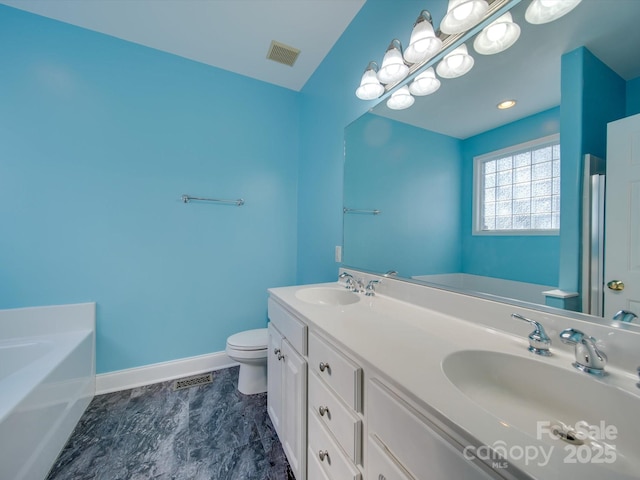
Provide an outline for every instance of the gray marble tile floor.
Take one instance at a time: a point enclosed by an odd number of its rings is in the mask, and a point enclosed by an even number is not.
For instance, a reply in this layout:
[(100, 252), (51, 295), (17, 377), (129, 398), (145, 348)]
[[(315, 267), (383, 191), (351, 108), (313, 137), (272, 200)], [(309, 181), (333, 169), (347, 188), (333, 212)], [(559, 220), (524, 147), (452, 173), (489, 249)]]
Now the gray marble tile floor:
[(48, 480), (294, 480), (279, 441), (266, 411), (266, 394), (245, 396), (237, 391), (238, 366), (213, 372), (213, 383), (175, 391), (171, 381), (95, 397), (82, 417), (49, 474)]

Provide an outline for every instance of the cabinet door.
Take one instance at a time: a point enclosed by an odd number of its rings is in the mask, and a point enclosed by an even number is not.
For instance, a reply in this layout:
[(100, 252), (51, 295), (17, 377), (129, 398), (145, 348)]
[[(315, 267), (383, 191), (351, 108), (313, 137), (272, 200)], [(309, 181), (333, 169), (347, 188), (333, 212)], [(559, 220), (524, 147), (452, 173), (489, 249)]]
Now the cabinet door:
[(268, 337), (267, 374), (267, 407), (268, 413), (277, 434), (282, 437), (282, 396), (283, 358), (281, 353), (282, 345), (282, 337), (279, 331), (274, 327), (272, 323), (268, 324)]
[(283, 339), (281, 348), (284, 355), (284, 373), (282, 377), (282, 420), (284, 433), (280, 437), (291, 468), (297, 480), (303, 480), (306, 476), (306, 422), (307, 388), (307, 365), (303, 357), (296, 352), (286, 339)]
[[(481, 465), (466, 459), (461, 452), (449, 442), (417, 412), (395, 393), (376, 380), (370, 380), (367, 395), (368, 414), (367, 419), (368, 433), (378, 441), (413, 478), (435, 480), (463, 479), (468, 480), (487, 480), (492, 478)], [(371, 470), (373, 462), (369, 461), (367, 469)]]

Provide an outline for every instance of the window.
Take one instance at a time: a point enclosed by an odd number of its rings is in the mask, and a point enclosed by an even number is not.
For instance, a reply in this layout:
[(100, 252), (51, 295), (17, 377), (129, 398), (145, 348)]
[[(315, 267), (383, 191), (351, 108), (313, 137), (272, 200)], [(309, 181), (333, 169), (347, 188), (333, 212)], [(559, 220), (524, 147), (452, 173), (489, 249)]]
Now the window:
[(558, 234), (560, 223), (560, 153), (559, 134), (529, 142), (474, 158), (475, 191), (474, 212), (474, 234)]

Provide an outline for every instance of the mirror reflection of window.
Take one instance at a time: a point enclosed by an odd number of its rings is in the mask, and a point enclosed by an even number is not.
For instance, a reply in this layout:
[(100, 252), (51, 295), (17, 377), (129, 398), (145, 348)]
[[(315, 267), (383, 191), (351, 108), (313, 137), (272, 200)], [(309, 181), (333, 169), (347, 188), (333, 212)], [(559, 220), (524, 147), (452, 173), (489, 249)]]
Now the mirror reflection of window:
[(520, 234), (524, 235), (541, 234), (558, 234), (560, 225), (560, 152), (559, 135), (553, 135), (474, 158), (476, 201), (474, 234)]

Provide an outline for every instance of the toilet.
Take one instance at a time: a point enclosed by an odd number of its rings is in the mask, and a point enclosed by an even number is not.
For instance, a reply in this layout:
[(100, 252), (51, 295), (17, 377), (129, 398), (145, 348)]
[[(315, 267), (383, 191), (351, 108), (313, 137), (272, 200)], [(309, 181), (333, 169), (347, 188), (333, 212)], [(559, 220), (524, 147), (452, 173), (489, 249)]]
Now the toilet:
[(238, 390), (242, 393), (248, 395), (267, 392), (267, 362), (268, 332), (267, 328), (262, 328), (240, 332), (227, 338), (226, 351), (227, 356), (240, 364), (240, 368), (238, 382)]

